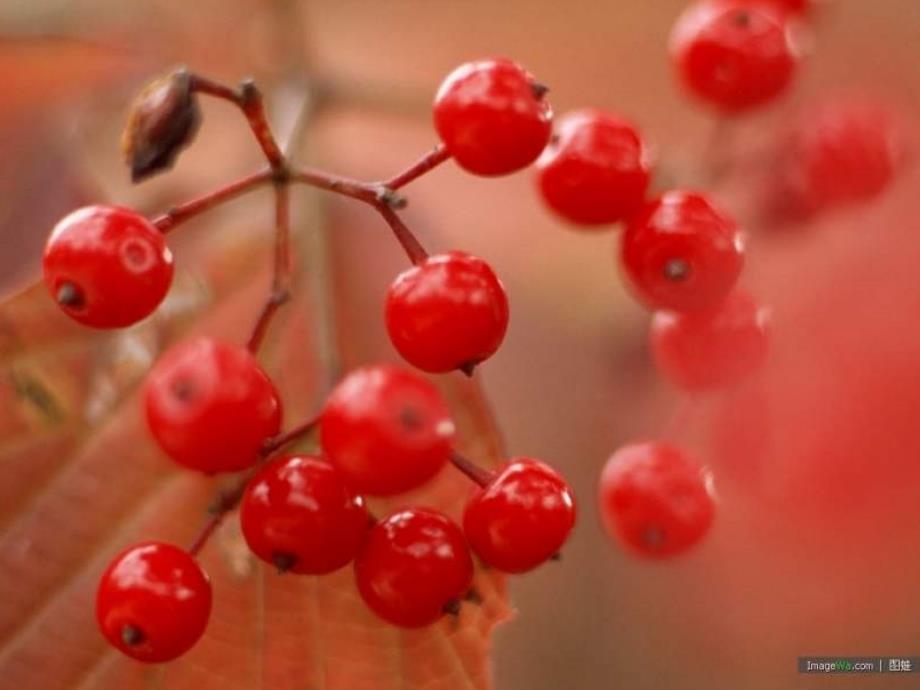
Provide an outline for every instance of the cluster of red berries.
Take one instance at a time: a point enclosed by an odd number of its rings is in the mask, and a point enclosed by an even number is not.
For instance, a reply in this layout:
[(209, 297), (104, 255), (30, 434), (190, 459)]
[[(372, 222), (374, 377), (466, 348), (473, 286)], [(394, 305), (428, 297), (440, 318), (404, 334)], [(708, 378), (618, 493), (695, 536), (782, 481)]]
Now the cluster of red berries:
[[(455, 427), (446, 403), (433, 383), (405, 368), (383, 364), (355, 369), (335, 386), (318, 417), (319, 451), (316, 455), (275, 453), (281, 448), (282, 405), (274, 383), (258, 364), (253, 349), (204, 337), (182, 341), (162, 355), (144, 382), (143, 401), (149, 431), (162, 450), (181, 466), (208, 474), (245, 471), (264, 461), (245, 486), (239, 512), (241, 530), (253, 554), (284, 572), (317, 575), (333, 572), (353, 562), (358, 591), (373, 612), (396, 626), (426, 626), (457, 607), (473, 586), (473, 554), (484, 564), (511, 573), (525, 573), (557, 555), (575, 524), (575, 502), (570, 486), (554, 469), (535, 459), (515, 456), (493, 472), (475, 467), (454, 451)], [(68, 215), (52, 232), (44, 257), (45, 281), (65, 313), (87, 325), (104, 328), (129, 326), (150, 314), (167, 294), (174, 269), (161, 230), (131, 209), (95, 205)], [(487, 262), (459, 251), (422, 259), (392, 282), (385, 301), (385, 322), (394, 346), (408, 362), (427, 372), (469, 371), (497, 351), (507, 328), (509, 312), (506, 292)], [(107, 640), (128, 655), (145, 662), (163, 662), (186, 652), (204, 632), (212, 605), (209, 579), (195, 558), (198, 546), (185, 550), (166, 543), (144, 542), (120, 553), (102, 576), (97, 597), (97, 618)], [(508, 173), (532, 163), (546, 146), (551, 134), (551, 111), (543, 88), (517, 64), (507, 60), (488, 60), (461, 66), (446, 79), (435, 100), (434, 120), (448, 154), (469, 171), (487, 176)], [(364, 497), (394, 496), (415, 489), (431, 480), (451, 460), (480, 485), (467, 501), (461, 526), (432, 508), (408, 507), (377, 519), (369, 511)]]
[[(414, 372), (394, 365), (365, 366), (350, 373), (331, 392), (318, 419), (318, 454), (277, 454), (283, 416), (278, 392), (251, 349), (202, 337), (179, 343), (161, 357), (146, 380), (143, 397), (149, 429), (160, 447), (180, 465), (209, 474), (258, 468), (240, 497), (240, 529), (254, 555), (284, 571), (313, 575), (333, 572), (353, 562), (358, 591), (377, 616), (402, 627), (425, 626), (457, 607), (473, 583), (473, 557), (510, 574), (529, 571), (556, 555), (575, 524), (575, 504), (570, 486), (554, 469), (532, 458), (512, 458), (493, 473), (473, 467), (454, 450), (454, 423), (436, 387)], [(734, 220), (704, 193), (676, 188), (649, 198), (652, 162), (641, 132), (625, 118), (591, 108), (562, 117), (554, 133), (546, 88), (510, 59), (491, 59), (464, 64), (446, 77), (434, 100), (434, 122), (446, 155), (471, 173), (488, 176), (508, 174), (536, 162), (538, 189), (548, 207), (576, 227), (599, 229), (621, 222), (620, 259), (628, 287), (652, 311), (650, 343), (659, 372), (679, 389), (695, 392), (717, 390), (739, 383), (760, 368), (767, 355), (766, 310), (736, 285), (745, 259), (742, 236)], [(52, 232), (44, 257), (45, 281), (64, 312), (88, 326), (125, 327), (148, 316), (167, 294), (173, 273), (172, 258), (159, 228), (130, 209), (97, 205), (69, 214)], [(427, 373), (469, 372), (499, 349), (509, 322), (508, 298), (492, 268), (482, 259), (457, 251), (419, 258), (390, 285), (385, 302), (385, 324), (392, 343), (406, 361)], [(790, 28), (809, 3), (777, 0), (706, 0), (688, 8), (673, 30), (672, 51), (677, 70), (688, 89), (726, 115), (743, 112), (776, 98), (790, 83), (797, 61)], [(155, 541), (130, 547), (114, 560), (102, 577), (97, 598), (97, 618), (108, 641), (130, 656), (148, 662), (166, 661), (186, 652), (204, 632), (211, 608), (210, 581), (190, 551)], [(661, 557), (682, 553), (702, 539), (713, 521), (715, 506), (707, 473), (684, 450), (660, 441), (623, 446), (607, 461), (600, 478), (601, 513), (608, 531), (640, 556)], [(409, 506), (378, 519), (370, 514), (364, 497), (399, 495), (427, 483), (451, 460), (480, 485), (467, 503), (461, 525), (434, 509)], [(820, 189), (825, 198), (867, 196), (887, 181), (887, 161), (872, 152), (857, 158), (877, 163), (847, 191)], [(822, 180), (822, 158), (809, 179)]]

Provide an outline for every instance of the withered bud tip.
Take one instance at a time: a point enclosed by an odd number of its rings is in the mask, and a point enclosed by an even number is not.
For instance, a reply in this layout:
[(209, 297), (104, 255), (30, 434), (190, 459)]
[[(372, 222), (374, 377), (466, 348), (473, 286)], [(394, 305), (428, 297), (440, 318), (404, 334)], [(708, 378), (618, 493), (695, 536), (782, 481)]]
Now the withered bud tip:
[(122, 148), (131, 171), (132, 181), (137, 182), (171, 167), (182, 150), (191, 143), (200, 125), (201, 116), (197, 98), (191, 87), (192, 78), (187, 70), (181, 68), (166, 76), (158, 78), (147, 85), (132, 103), (122, 139)]

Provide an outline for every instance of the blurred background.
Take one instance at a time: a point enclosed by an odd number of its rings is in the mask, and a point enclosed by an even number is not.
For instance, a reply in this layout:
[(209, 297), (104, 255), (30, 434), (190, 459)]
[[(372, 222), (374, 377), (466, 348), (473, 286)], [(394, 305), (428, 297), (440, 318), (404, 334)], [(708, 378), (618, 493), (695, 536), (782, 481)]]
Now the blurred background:
[[(915, 428), (920, 395), (918, 176), (908, 154), (892, 185), (879, 198), (802, 222), (777, 221), (762, 209), (778, 134), (801, 109), (836, 94), (858, 94), (896, 112), (909, 141), (920, 96), (920, 4), (915, 0), (833, 0), (818, 7), (802, 40), (807, 52), (794, 87), (779, 104), (727, 125), (685, 96), (672, 77), (666, 48), (668, 32), (686, 0), (594, 2), (448, 0), (278, 0), (0, 1), (0, 283), (10, 295), (36, 278), (45, 234), (59, 216), (87, 200), (109, 199), (153, 213), (254, 169), (260, 158), (239, 117), (223, 104), (205, 103), (205, 126), (173, 172), (137, 187), (130, 186), (118, 146), (126, 105), (142, 83), (179, 64), (231, 83), (251, 74), (263, 85), (280, 132), (289, 128), (306, 87), (315, 101), (298, 160), (362, 179), (386, 177), (435, 144), (429, 101), (443, 76), (462, 61), (488, 55), (513, 56), (549, 86), (556, 113), (587, 105), (614, 110), (639, 123), (656, 150), (658, 186), (707, 186), (750, 233), (744, 285), (773, 308), (773, 352), (763, 377), (727, 394), (687, 400), (660, 381), (651, 364), (646, 343), (648, 315), (625, 291), (618, 274), (615, 232), (586, 233), (573, 230), (542, 207), (530, 171), (499, 179), (474, 178), (448, 163), (412, 186), (406, 219), (431, 250), (461, 248), (489, 259), (509, 289), (513, 316), (505, 346), (479, 373), (509, 453), (542, 457), (568, 474), (580, 500), (579, 527), (562, 560), (509, 583), (517, 616), (494, 633), (494, 676), (497, 689), (756, 690), (826, 687), (873, 689), (912, 686), (920, 676), (815, 678), (796, 674), (796, 657), (806, 655), (920, 656), (920, 442)], [(626, 441), (668, 435), (687, 446), (714, 471), (721, 504), (707, 542), (681, 559), (648, 563), (625, 554), (601, 532), (594, 498), (598, 473), (611, 452)], [(342, 350), (348, 362), (394, 357), (379, 317), (383, 291), (405, 260), (373, 212), (323, 197), (297, 209), (304, 228), (321, 215), (330, 231)], [(223, 223), (238, 234), (266, 225), (268, 198), (258, 195), (215, 213), (208, 226), (216, 238)], [(708, 170), (717, 125), (719, 156), (747, 163), (714, 180)], [(179, 266), (194, 274), (192, 260), (179, 252)]]

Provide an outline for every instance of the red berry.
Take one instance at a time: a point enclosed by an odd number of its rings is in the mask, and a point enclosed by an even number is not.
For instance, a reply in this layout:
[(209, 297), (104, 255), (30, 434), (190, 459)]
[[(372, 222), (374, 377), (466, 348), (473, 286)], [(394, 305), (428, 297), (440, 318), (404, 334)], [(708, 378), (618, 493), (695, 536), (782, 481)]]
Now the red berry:
[(460, 368), (470, 368), (488, 358), (499, 348), (506, 332), (509, 318), (507, 297), (501, 283), (487, 262), (460, 251), (431, 257), (399, 275), (388, 290), (385, 309), (386, 323), (390, 338), (397, 350), (408, 362), (425, 371), (438, 373)]
[(369, 527), (369, 518), (363, 499), (346, 487), (338, 471), (325, 461), (314, 456), (295, 455), (279, 457), (260, 470), (248, 485), (241, 504), (240, 515), (241, 528), (248, 545), (255, 555), (283, 570), (303, 574), (325, 574), (339, 569), (353, 560)]
[(381, 618), (400, 627), (420, 627), (436, 622), (449, 606), (466, 594), (472, 584), (473, 564), (461, 528), (444, 515), (431, 509), (413, 508), (391, 514), (372, 528), (364, 545), (355, 562), (355, 572), (358, 589), (366, 604)]
[(538, 161), (540, 191), (547, 204), (561, 216), (574, 223), (588, 226), (610, 224), (622, 220), (642, 206), (650, 180), (650, 159), (641, 136), (633, 125), (617, 117), (597, 110), (582, 110), (568, 115), (560, 121), (557, 137), (552, 141)]
[(471, 548), (486, 564), (506, 572), (519, 573), (533, 569), (559, 552), (575, 524), (576, 510), (572, 490), (563, 477), (544, 463), (528, 458), (512, 458), (488, 485), (477, 491), (466, 506), (464, 517), (464, 531)]
[(652, 308), (686, 311), (712, 308), (722, 301), (735, 284), (743, 265), (743, 247), (740, 234), (733, 219), (715, 208), (704, 195), (685, 191), (669, 191), (658, 199), (647, 204), (629, 223), (622, 237), (621, 260), (628, 280), (636, 295)]
[(734, 292), (715, 308), (700, 312), (680, 313), (661, 311), (654, 314), (650, 332), (651, 348), (658, 368), (666, 378), (678, 387), (691, 391), (700, 391), (730, 386), (741, 381), (760, 367), (767, 356), (767, 310), (761, 307), (746, 293)]
[(677, 70), (686, 87), (696, 95), (722, 111), (737, 112), (757, 107), (777, 97), (790, 83), (796, 67), (797, 55), (793, 45), (787, 19), (767, 6), (754, 3), (722, 0), (707, 0), (692, 5), (678, 19), (671, 36), (671, 54)]
[(448, 408), (436, 387), (422, 377), (396, 366), (382, 364), (356, 369), (340, 382), (329, 396), (322, 415), (320, 428), (323, 453), (342, 473), (346, 481), (359, 492), (375, 495), (393, 495), (418, 487), (434, 476), (448, 459), (455, 430)]
[(785, 12), (796, 15), (802, 15), (806, 14), (813, 9), (814, 0), (758, 0), (764, 5), (771, 7), (776, 11)]
[(434, 121), (437, 131), (448, 151), (460, 166), (473, 173), (487, 176), (508, 174), (527, 166), (537, 158), (549, 140), (551, 133), (552, 110), (545, 97), (546, 89), (518, 64), (506, 59), (487, 59), (463, 64), (450, 73), (441, 84), (434, 101)]
[(600, 505), (603, 521), (609, 534), (617, 538), (637, 554), (648, 557), (667, 557), (683, 552), (698, 543), (708, 531), (713, 520), (715, 507), (702, 470), (681, 450), (665, 443), (649, 442), (623, 446), (609, 459), (602, 472), (600, 483)]
[(181, 465), (207, 473), (236, 471), (247, 468), (257, 461), (264, 442), (279, 432), (282, 414), (281, 403), (276, 389), (250, 352), (242, 347), (203, 337), (196, 337), (177, 344), (161, 357), (149, 374), (145, 385), (144, 398), (148, 426), (162, 449)]
[(806, 217), (826, 208), (870, 200), (883, 192), (890, 185), (903, 154), (903, 143), (892, 113), (882, 105), (864, 100), (847, 98), (828, 101), (806, 110), (800, 115), (780, 143), (773, 202), (776, 210), (785, 216)]
[(51, 294), (65, 313), (80, 323), (97, 328), (114, 328), (128, 326), (148, 316), (163, 300), (170, 287), (173, 275), (173, 259), (161, 232), (144, 217), (130, 209), (105, 205), (93, 205), (73, 212), (57, 223), (45, 247), (43, 262), (44, 280)]
[(158, 663), (172, 660), (188, 651), (199, 639), (205, 630), (211, 610), (212, 594), (208, 576), (189, 553), (173, 545), (160, 542), (145, 542), (125, 550), (114, 559), (101, 577), (96, 597), (96, 617), (102, 633), (112, 645), (130, 657), (146, 663)]

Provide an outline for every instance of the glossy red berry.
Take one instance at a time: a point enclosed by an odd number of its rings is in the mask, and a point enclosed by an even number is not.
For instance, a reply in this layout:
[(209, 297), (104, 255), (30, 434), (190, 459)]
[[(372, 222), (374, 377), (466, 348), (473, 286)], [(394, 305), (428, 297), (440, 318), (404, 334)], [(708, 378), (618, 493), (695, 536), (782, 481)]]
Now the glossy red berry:
[(545, 97), (546, 88), (535, 81), (532, 75), (515, 62), (501, 58), (480, 60), (463, 64), (450, 73), (441, 84), (434, 101), (434, 122), (438, 133), (448, 151), (460, 166), (475, 174), (490, 176), (507, 174), (527, 166), (537, 158), (549, 140), (551, 133), (552, 109)]
[(664, 443), (648, 442), (625, 446), (614, 453), (603, 469), (600, 482), (600, 508), (604, 524), (609, 534), (637, 554), (652, 558), (672, 556), (684, 552), (699, 542), (709, 530), (714, 517), (715, 507), (704, 473), (682, 450)]
[(147, 377), (144, 390), (145, 412), (150, 431), (163, 450), (181, 465), (207, 473), (238, 471), (256, 463), (265, 440), (279, 433), (282, 414), (281, 403), (275, 387), (246, 348), (204, 337), (196, 337), (177, 344), (160, 358)]
[(628, 282), (638, 298), (652, 308), (681, 311), (687, 311), (713, 308), (724, 299), (736, 282), (743, 265), (743, 248), (741, 236), (733, 219), (718, 209), (703, 195), (685, 191), (670, 191), (648, 204), (631, 219), (622, 236), (621, 247), (621, 260)]
[(767, 5), (737, 0), (704, 0), (689, 7), (678, 20), (671, 35), (671, 55), (677, 71), (684, 85), (698, 97), (721, 110), (729, 113), (747, 110), (764, 104), (780, 95), (791, 82), (797, 63), (797, 56), (785, 14), (774, 10)]
[(705, 311), (682, 313), (662, 311), (656, 313), (652, 320), (650, 332), (651, 347), (657, 367), (666, 378), (675, 385), (688, 391), (702, 391), (726, 387), (736, 384), (760, 368), (767, 356), (767, 330), (768, 312), (754, 301), (747, 293), (736, 291), (715, 308)]
[(826, 101), (803, 111), (780, 141), (778, 160), (775, 170), (774, 209), (782, 215), (794, 218), (805, 218), (828, 208), (867, 201), (881, 194), (891, 183), (904, 154), (902, 138), (893, 113), (882, 104), (849, 97)]
[(348, 484), (361, 493), (376, 495), (393, 495), (418, 487), (434, 476), (448, 459), (455, 430), (448, 408), (436, 387), (418, 374), (392, 365), (382, 364), (357, 369), (344, 378), (331, 393), (323, 410), (320, 427), (321, 441), (324, 456), (339, 469)]
[(128, 656), (146, 663), (158, 663), (172, 660), (188, 651), (201, 637), (207, 625), (211, 609), (212, 593), (208, 576), (189, 553), (171, 544), (150, 541), (133, 546), (117, 556), (102, 575), (97, 592), (96, 605), (97, 620), (103, 634), (110, 643)]
[(564, 218), (578, 225), (592, 226), (616, 223), (642, 207), (650, 180), (650, 156), (638, 131), (632, 124), (616, 116), (596, 110), (581, 110), (561, 118), (556, 136), (538, 160), (538, 183), (543, 198), (548, 206)]
[(401, 627), (421, 627), (436, 622), (448, 608), (467, 593), (472, 583), (473, 563), (461, 529), (445, 515), (431, 509), (413, 508), (393, 513), (373, 526), (354, 564), (358, 590), (370, 609), (383, 619)]
[(530, 458), (518, 457), (508, 461), (489, 484), (476, 492), (466, 506), (463, 523), (465, 535), (473, 552), (487, 564), (505, 572), (519, 573), (531, 570), (552, 557), (559, 552), (574, 526), (576, 515), (574, 496), (570, 487), (563, 477), (546, 464)]
[(350, 563), (355, 556), (369, 527), (369, 517), (363, 499), (346, 487), (340, 473), (327, 462), (319, 458), (305, 455), (280, 456), (260, 470), (248, 485), (240, 506), (240, 523), (246, 542), (255, 555), (284, 571), (317, 575), (332, 572)]
[(163, 300), (170, 287), (173, 275), (173, 259), (161, 232), (144, 217), (130, 209), (105, 205), (93, 205), (74, 211), (59, 222), (52, 231), (45, 248), (43, 262), (44, 280), (51, 294), (65, 313), (80, 323), (97, 328), (115, 328), (129, 326), (150, 315)]
[(481, 259), (462, 252), (451, 252), (432, 257), (400, 274), (388, 289), (385, 307), (386, 324), (391, 341), (402, 356), (411, 364), (425, 371), (439, 373), (459, 368), (469, 369), (491, 356), (500, 346), (507, 329), (509, 314), (507, 297), (503, 286), (488, 264)]

